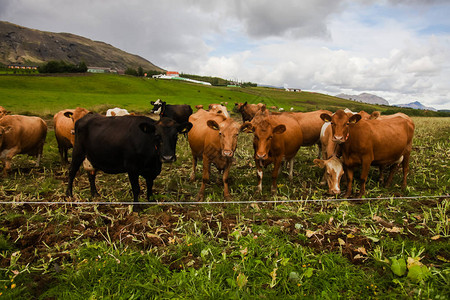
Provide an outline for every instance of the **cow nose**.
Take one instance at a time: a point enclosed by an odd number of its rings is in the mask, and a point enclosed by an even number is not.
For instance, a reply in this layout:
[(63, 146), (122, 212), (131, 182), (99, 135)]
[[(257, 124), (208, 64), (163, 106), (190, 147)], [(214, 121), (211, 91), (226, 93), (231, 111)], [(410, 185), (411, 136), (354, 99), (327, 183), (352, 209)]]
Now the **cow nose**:
[(172, 162), (176, 161), (176, 156), (174, 155), (172, 156), (162, 156), (162, 162), (169, 163), (167, 162)]
[(345, 141), (343, 136), (338, 136), (334, 135), (333, 138), (333, 142), (343, 143)]
[(233, 151), (231, 150), (223, 150), (222, 153), (223, 156), (228, 157), (232, 157), (233, 155)]
[(331, 194), (335, 194), (336, 195), (340, 194), (340, 189), (331, 189)]
[(263, 154), (257, 154), (257, 158), (263, 160), (265, 160), (267, 158), (267, 154), (265, 153)]

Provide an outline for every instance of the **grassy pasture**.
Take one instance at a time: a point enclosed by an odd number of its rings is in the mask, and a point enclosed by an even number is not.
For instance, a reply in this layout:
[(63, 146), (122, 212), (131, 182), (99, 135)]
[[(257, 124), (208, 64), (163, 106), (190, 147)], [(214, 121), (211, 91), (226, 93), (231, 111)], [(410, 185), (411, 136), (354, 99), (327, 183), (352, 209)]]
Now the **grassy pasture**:
[[(345, 201), (282, 203), (286, 199), (327, 199), (326, 188), (319, 185), (321, 170), (311, 164), (317, 153), (317, 148), (302, 148), (296, 157), (293, 182), (289, 182), (285, 171), (279, 176), (277, 197), (270, 196), (270, 167), (265, 172), (262, 195), (255, 193), (256, 174), (252, 157), (251, 135), (241, 134), (231, 173), (231, 190), (234, 200), (248, 201), (281, 200), (275, 204), (244, 204), (151, 206), (140, 214), (131, 213), (128, 206), (29, 205), (0, 205), (0, 294), (5, 298), (80, 299), (192, 298), (196, 299), (313, 298), (325, 299), (346, 298), (361, 299), (404, 298), (448, 299), (450, 294), (449, 198), (399, 199), (395, 198), (366, 201)], [(204, 87), (185, 83), (137, 79), (125, 77), (83, 77), (31, 78), (23, 81), (0, 77), (0, 91), (5, 100), (0, 104), (16, 113), (27, 113), (43, 116), (51, 123), (49, 116), (63, 108), (81, 106), (100, 110), (116, 105), (142, 113), (148, 112), (148, 101), (159, 98), (175, 103), (205, 104), (219, 101), (236, 102), (264, 102), (286, 107), (297, 103), (317, 101), (311, 93), (294, 94), (267, 89), (232, 89)], [(407, 191), (400, 191), (400, 171), (394, 178), (393, 186), (387, 189), (377, 184), (378, 169), (371, 170), (366, 197), (431, 196), (449, 195), (450, 182), (450, 118), (414, 118), (416, 128)], [(89, 183), (83, 171), (77, 176), (74, 186), (74, 199), (64, 198), (68, 169), (61, 165), (54, 135), (51, 129), (48, 134), (41, 167), (34, 167), (32, 158), (21, 156), (14, 157), (12, 174), (0, 179), (0, 201), (70, 201), (89, 202)], [(189, 182), (191, 160), (188, 142), (180, 136), (177, 149), (178, 161), (165, 167), (153, 186), (159, 202), (194, 201), (201, 182), (201, 166), (194, 183)], [(131, 201), (132, 197), (126, 174), (112, 175), (100, 173), (97, 179), (100, 197), (94, 200), (108, 202)], [(211, 183), (207, 187), (204, 201), (222, 201), (221, 178), (213, 166)], [(327, 106), (341, 106), (340, 102), (332, 102), (331, 97), (319, 95)], [(298, 109), (312, 109), (305, 105)]]

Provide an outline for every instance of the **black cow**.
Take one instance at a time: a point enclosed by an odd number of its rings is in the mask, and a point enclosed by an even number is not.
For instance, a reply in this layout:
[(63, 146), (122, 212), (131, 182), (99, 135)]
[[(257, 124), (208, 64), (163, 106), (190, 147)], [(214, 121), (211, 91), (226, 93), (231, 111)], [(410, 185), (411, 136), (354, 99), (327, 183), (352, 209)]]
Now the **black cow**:
[[(85, 158), (89, 160), (94, 168), (109, 174), (128, 173), (135, 203), (138, 201), (140, 191), (139, 182), (139, 176), (144, 176), (147, 186), (147, 201), (152, 195), (153, 180), (160, 174), (162, 162), (172, 162), (176, 160), (175, 152), (178, 133), (188, 132), (192, 127), (192, 123), (187, 122), (180, 124), (169, 118), (162, 118), (158, 122), (144, 116), (136, 116), (106, 117), (96, 114), (89, 114), (76, 122), (75, 127), (75, 141), (69, 173), (69, 180), (66, 195), (72, 196), (73, 181), (80, 166)], [(98, 194), (95, 183), (95, 171), (88, 173), (92, 197)], [(133, 210), (139, 210), (134, 203)]]
[(152, 101), (149, 103), (154, 106), (151, 112), (160, 115), (160, 117), (167, 117), (172, 119), (181, 124), (187, 122), (188, 122), (189, 117), (193, 112), (193, 111), (190, 105), (182, 104), (184, 105), (171, 105), (159, 99), (156, 102)]

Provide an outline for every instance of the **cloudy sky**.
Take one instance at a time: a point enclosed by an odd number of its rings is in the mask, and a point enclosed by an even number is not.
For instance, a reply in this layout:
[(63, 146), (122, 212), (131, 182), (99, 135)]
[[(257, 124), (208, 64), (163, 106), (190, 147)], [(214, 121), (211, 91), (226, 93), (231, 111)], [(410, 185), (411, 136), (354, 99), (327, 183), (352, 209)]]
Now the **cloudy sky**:
[(450, 109), (450, 1), (444, 0), (231, 0), (224, 1), (205, 0), (0, 0), (0, 20), (45, 31), (74, 33), (94, 40), (103, 41), (128, 52), (139, 55), (164, 69), (188, 73), (213, 76), (277, 86), (285, 86), (335, 95), (339, 93), (357, 94), (367, 92), (383, 97), (393, 104), (406, 103), (417, 101), (438, 109)]

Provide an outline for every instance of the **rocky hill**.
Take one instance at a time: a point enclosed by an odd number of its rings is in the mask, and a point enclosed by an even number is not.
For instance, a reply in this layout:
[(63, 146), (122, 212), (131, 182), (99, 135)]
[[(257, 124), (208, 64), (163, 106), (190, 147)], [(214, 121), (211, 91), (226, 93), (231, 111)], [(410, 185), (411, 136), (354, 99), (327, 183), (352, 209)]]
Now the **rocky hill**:
[(402, 104), (394, 105), (398, 107), (403, 107), (417, 109), (425, 110), (438, 111), (435, 108), (431, 107), (424, 106), (424, 105), (417, 101), (406, 104)]
[(68, 33), (56, 33), (41, 31), (20, 26), (8, 22), (0, 21), (0, 63), (7, 65), (13, 64), (26, 65), (38, 65), (52, 60), (63, 61), (75, 64), (84, 61), (88, 66), (101, 67), (105, 67), (120, 70), (124, 70), (129, 67), (136, 69), (141, 66), (144, 70), (164, 71), (160, 67), (156, 66), (147, 60), (137, 55), (130, 54), (103, 42), (95, 41), (76, 35)]
[(373, 104), (385, 105), (389, 105), (389, 102), (383, 98), (372, 94), (366, 93), (362, 93), (358, 95), (339, 94), (335, 97), (356, 101)]

